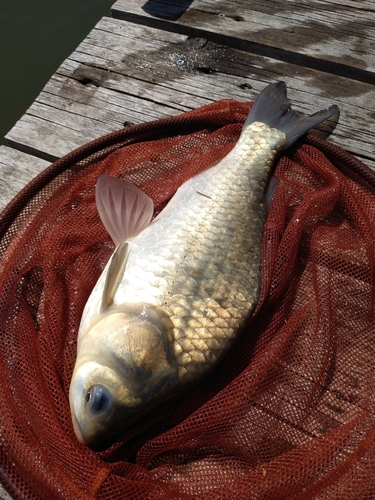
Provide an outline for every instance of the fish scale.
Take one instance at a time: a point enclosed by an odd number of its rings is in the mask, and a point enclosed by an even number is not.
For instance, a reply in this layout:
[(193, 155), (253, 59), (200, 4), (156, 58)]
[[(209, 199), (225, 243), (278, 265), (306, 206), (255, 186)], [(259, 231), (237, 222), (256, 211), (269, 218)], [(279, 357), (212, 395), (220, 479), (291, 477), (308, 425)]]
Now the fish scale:
[[(114, 305), (146, 303), (161, 308), (173, 324), (174, 353), (177, 359), (179, 380), (184, 383), (199, 377), (222, 356), (233, 340), (239, 327), (252, 311), (258, 298), (262, 240), (265, 211), (263, 206), (266, 184), (274, 158), (285, 142), (285, 134), (262, 123), (252, 123), (243, 133), (240, 140), (225, 159), (210, 169), (187, 181), (177, 192), (172, 202), (156, 220), (129, 243), (129, 254), (125, 272), (114, 298)], [(93, 292), (93, 302), (97, 307), (85, 310), (79, 336), (85, 335), (85, 329), (90, 318), (98, 314), (104, 283), (103, 278), (97, 284)]]
[(156, 406), (204, 377), (227, 352), (247, 318), (252, 314), (259, 298), (263, 229), (266, 216), (265, 195), (268, 180), (277, 154), (308, 130), (339, 111), (335, 106), (310, 116), (301, 115), (290, 109), (284, 82), (269, 85), (257, 98), (246, 121), (239, 140), (232, 150), (222, 161), (190, 179), (181, 186), (163, 211), (151, 222), (153, 204), (147, 196), (129, 183), (104, 175), (97, 180), (96, 197), (99, 215), (116, 245), (116, 249), (89, 297), (82, 316), (78, 338), (77, 357), (69, 394), (74, 430), (79, 440), (93, 446), (110, 438)]

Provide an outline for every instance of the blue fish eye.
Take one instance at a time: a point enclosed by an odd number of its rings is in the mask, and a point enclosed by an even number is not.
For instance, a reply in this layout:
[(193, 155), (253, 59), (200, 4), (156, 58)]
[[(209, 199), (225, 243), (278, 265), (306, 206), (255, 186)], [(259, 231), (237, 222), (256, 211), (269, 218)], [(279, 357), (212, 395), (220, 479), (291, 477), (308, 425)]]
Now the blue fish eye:
[(112, 396), (108, 390), (104, 387), (100, 385), (95, 385), (90, 387), (86, 394), (86, 404), (91, 413), (96, 414), (94, 415), (99, 415), (103, 413), (107, 410), (110, 405), (112, 401)]

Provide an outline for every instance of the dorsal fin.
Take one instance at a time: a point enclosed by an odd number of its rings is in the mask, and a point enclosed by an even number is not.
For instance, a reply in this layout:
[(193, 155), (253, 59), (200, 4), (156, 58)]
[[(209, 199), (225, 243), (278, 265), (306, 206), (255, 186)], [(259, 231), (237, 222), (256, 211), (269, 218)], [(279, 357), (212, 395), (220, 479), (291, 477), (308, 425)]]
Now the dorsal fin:
[(152, 200), (138, 188), (132, 184), (117, 178), (104, 174), (102, 174), (98, 179), (96, 186), (96, 202), (99, 215), (105, 227), (115, 244), (118, 245), (141, 232), (150, 223), (154, 209)]
[(120, 282), (125, 270), (128, 253), (128, 248), (129, 246), (127, 242), (122, 242), (116, 249), (113, 255), (109, 265), (104, 286), (101, 307), (101, 312), (103, 312), (113, 303), (114, 297)]

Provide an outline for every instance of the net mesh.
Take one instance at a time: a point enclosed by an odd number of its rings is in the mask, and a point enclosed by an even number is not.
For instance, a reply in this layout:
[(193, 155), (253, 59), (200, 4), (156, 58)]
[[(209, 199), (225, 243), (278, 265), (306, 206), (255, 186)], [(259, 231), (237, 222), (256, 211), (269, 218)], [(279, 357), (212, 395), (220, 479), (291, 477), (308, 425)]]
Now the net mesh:
[(276, 170), (279, 182), (266, 224), (263, 244), (262, 289), (258, 309), (227, 356), (195, 389), (167, 403), (126, 431), (117, 443), (99, 454), (78, 443), (73, 432), (68, 401), (69, 384), (75, 360), (77, 332), (83, 307), (114, 247), (97, 214), (94, 198), (94, 185), (101, 172), (124, 178), (140, 187), (153, 199), (158, 213), (182, 182), (226, 155), (237, 141), (250, 104), (225, 100), (176, 117), (123, 129), (84, 146), (56, 162), (34, 180), (5, 209), (0, 220), (1, 273), (0, 278), (0, 481), (15, 499), (169, 499), (375, 499), (374, 350), (374, 278), (375, 174), (350, 154), (324, 140), (310, 135), (279, 159)]

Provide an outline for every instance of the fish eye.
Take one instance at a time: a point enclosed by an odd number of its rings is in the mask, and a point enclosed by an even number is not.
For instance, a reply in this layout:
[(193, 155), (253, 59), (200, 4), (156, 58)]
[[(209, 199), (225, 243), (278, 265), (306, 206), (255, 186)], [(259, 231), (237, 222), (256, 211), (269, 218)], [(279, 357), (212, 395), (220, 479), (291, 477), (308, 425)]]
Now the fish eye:
[(94, 385), (89, 388), (86, 394), (86, 405), (90, 412), (95, 415), (100, 415), (104, 413), (109, 407), (112, 401), (112, 396), (108, 389), (100, 385)]

